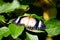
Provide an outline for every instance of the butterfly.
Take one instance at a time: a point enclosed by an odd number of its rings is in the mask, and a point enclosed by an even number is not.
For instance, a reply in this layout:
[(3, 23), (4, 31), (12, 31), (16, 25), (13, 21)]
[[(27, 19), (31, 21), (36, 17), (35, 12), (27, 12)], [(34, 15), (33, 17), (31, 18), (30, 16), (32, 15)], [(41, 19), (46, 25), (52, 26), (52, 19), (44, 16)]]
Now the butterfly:
[(23, 16), (21, 17), (15, 18), (12, 23), (19, 25), (19, 26), (22, 25), (28, 30), (44, 30), (46, 28), (44, 22), (41, 20), (37, 20), (39, 19), (28, 16)]

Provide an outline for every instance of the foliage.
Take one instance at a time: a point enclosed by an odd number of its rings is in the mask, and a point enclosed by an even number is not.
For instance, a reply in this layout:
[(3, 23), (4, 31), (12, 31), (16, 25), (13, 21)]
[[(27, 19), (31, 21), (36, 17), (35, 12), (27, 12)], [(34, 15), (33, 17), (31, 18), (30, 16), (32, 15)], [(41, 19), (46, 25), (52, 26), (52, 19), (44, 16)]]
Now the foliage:
[(48, 32), (48, 36), (54, 36), (60, 34), (60, 30), (59, 32), (60, 28), (60, 21), (56, 19), (52, 19), (50, 20), (45, 23), (46, 25), (46, 31)]
[[(21, 4), (17, 0), (13, 0), (10, 4), (9, 2), (5, 3), (4, 1), (0, 0), (0, 24), (3, 24), (3, 26), (2, 27), (0, 26), (0, 40), (2, 40), (3, 37), (8, 37), (10, 34), (12, 38), (17, 40), (22, 40), (20, 38), (18, 38), (22, 33), (24, 31), (24, 26), (18, 26), (18, 25), (14, 24), (12, 22), (14, 18), (13, 16), (15, 15), (12, 15), (12, 17), (11, 18), (9, 18), (11, 16), (11, 14), (13, 14), (13, 13), (10, 13), (16, 10), (16, 9), (22, 9), (22, 10), (25, 10), (27, 7), (29, 7), (29, 4), (28, 5), (23, 5)], [(60, 34), (60, 21), (56, 19), (51, 19), (52, 20), (46, 21), (46, 22), (44, 20), (42, 16), (39, 16), (35, 14), (35, 13), (31, 14), (33, 18), (34, 17), (34, 18), (37, 18), (38, 20), (43, 20), (45, 22), (46, 28), (45, 31), (47, 31), (48, 34), (48, 36), (55, 36), (55, 35), (59, 35)], [(31, 35), (28, 32), (26, 32), (26, 36), (27, 36), (25, 40), (30, 40), (31, 39), (32, 40), (32, 37), (36, 38), (33, 35)], [(29, 13), (24, 13), (24, 15), (21, 16), (29, 16), (30, 14)], [(3, 13), (6, 13), (8, 17), (7, 17), (7, 19), (6, 19), (6, 16), (5, 17)], [(35, 32), (40, 32), (41, 33), (41, 30), (39, 31), (37, 30)], [(16, 16), (17, 14), (20, 15), (20, 14), (16, 13)], [(25, 1), (25, 3), (27, 2)], [(23, 13), (24, 11), (22, 11)], [(3, 15), (1, 15), (2, 13)], [(8, 22), (6, 22), (7, 20)], [(18, 10), (21, 11), (21, 10)], [(37, 36), (36, 39), (37, 39)], [(5, 25), (5, 24), (7, 24)], [(32, 11), (33, 12), (33, 11)], [(18, 16), (19, 17), (19, 16)], [(13, 17), (13, 18), (12, 18)], [(23, 35), (24, 36), (24, 35)]]
[(10, 24), (9, 27), (11, 34), (11, 35), (15, 40), (20, 34), (21, 36), (22, 31), (23, 33), (24, 27), (22, 26), (18, 26), (14, 24)]

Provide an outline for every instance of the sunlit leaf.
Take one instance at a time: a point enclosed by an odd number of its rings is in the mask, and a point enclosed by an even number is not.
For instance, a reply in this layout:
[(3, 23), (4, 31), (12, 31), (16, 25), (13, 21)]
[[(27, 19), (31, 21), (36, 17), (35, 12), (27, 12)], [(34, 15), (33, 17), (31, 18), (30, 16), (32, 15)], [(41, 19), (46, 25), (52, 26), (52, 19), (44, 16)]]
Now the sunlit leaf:
[(3, 27), (1, 28), (0, 29), (0, 35), (7, 37), (10, 33), (8, 28), (7, 27)]
[(48, 36), (54, 36), (60, 34), (60, 21), (55, 19), (52, 19), (50, 20), (45, 23), (46, 25), (46, 30), (48, 34)]
[(54, 28), (46, 29), (47, 33), (48, 31), (48, 36), (54, 36), (60, 34), (60, 27), (56, 27)]
[(22, 16), (29, 16), (31, 15), (26, 13)]
[(20, 9), (25, 9), (29, 7), (29, 5), (20, 5)]
[(11, 3), (6, 3), (1, 6), (0, 7), (0, 13), (3, 13), (6, 12), (4, 13), (14, 11), (17, 7), (18, 9), (20, 5), (19, 4), (17, 1), (18, 0), (15, 0)]
[(30, 6), (26, 5), (20, 5), (18, 1), (17, 0), (13, 0), (13, 2), (11, 3), (5, 3), (0, 6), (0, 13), (4, 13), (5, 11), (5, 13), (13, 11), (16, 9), (25, 9)]
[(25, 40), (30, 40), (29, 36), (27, 34)]
[(23, 33), (24, 27), (23, 26), (19, 26), (15, 24), (10, 24), (9, 27), (11, 34), (11, 35), (15, 40), (20, 34), (21, 36), (22, 31)]
[(38, 40), (38, 36), (36, 35), (29, 34), (28, 32), (25, 33), (28, 35), (28, 39), (31, 40)]
[(9, 28), (7, 32), (3, 34), (4, 37), (8, 37), (10, 35), (10, 31)]

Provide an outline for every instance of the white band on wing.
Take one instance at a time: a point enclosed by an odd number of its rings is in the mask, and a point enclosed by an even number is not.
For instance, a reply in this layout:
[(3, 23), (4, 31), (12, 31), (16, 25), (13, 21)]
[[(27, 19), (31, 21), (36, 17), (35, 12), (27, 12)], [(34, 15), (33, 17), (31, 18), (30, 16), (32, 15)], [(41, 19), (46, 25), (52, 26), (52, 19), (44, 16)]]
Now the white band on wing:
[(40, 20), (38, 26), (40, 28), (42, 23)]
[(15, 23), (19, 23), (18, 22), (20, 18), (19, 19), (19, 16), (15, 22)]

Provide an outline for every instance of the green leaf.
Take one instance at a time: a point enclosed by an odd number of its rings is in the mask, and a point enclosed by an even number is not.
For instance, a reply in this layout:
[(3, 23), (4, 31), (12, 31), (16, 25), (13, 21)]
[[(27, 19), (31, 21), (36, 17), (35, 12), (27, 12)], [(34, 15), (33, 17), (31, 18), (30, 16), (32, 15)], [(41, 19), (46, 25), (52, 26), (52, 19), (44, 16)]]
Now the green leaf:
[(28, 5), (20, 5), (20, 9), (24, 9), (24, 10), (30, 6)]
[(5, 11), (5, 13), (13, 11), (16, 9), (25, 9), (30, 6), (26, 5), (24, 5), (18, 4), (20, 3), (16, 0), (12, 0), (14, 1), (11, 3), (5, 3), (1, 5), (0, 6), (0, 13), (4, 13)]
[(32, 14), (33, 17), (38, 19), (39, 20), (44, 20), (42, 16), (39, 16), (35, 14)]
[(26, 13), (22, 16), (29, 16), (31, 15)]
[(25, 40), (30, 40), (29, 35), (28, 37), (28, 33), (26, 33), (26, 37)]
[(27, 31), (26, 33), (28, 37), (27, 40), (38, 40), (38, 36), (36, 35), (29, 34)]
[(59, 35), (60, 33), (60, 27), (57, 27), (53, 28), (46, 29), (47, 33), (48, 31), (48, 36), (52, 36)]
[(31, 15), (33, 17), (38, 19), (39, 20), (44, 20), (42, 16), (39, 16), (35, 14), (30, 14), (26, 13), (22, 16), (30, 16)]
[(7, 37), (10, 33), (9, 29), (7, 27), (3, 27), (1, 28), (0, 29), (0, 35), (5, 36), (3, 37)]
[(9, 27), (11, 34), (11, 35), (15, 40), (20, 34), (21, 36), (22, 31), (23, 33), (24, 27), (23, 26), (19, 26), (15, 24), (10, 24)]
[(0, 21), (5, 22), (5, 17), (2, 15), (0, 15)]
[(2, 36), (0, 34), (0, 40), (2, 39)]
[(0, 7), (4, 2), (1, 0), (0, 0)]
[(48, 36), (52, 36), (59, 35), (60, 33), (60, 21), (55, 19), (52, 19), (50, 20), (45, 23), (46, 25), (46, 30), (48, 34)]
[(2, 35), (5, 37), (7, 37), (11, 34), (9, 28), (7, 32)]
[(19, 38), (15, 39), (18, 40), (22, 40)]
[(4, 13), (14, 11), (17, 7), (18, 9), (20, 5), (19, 4), (17, 0), (15, 0), (11, 3), (6, 3), (0, 6), (0, 13), (3, 13), (6, 12)]

